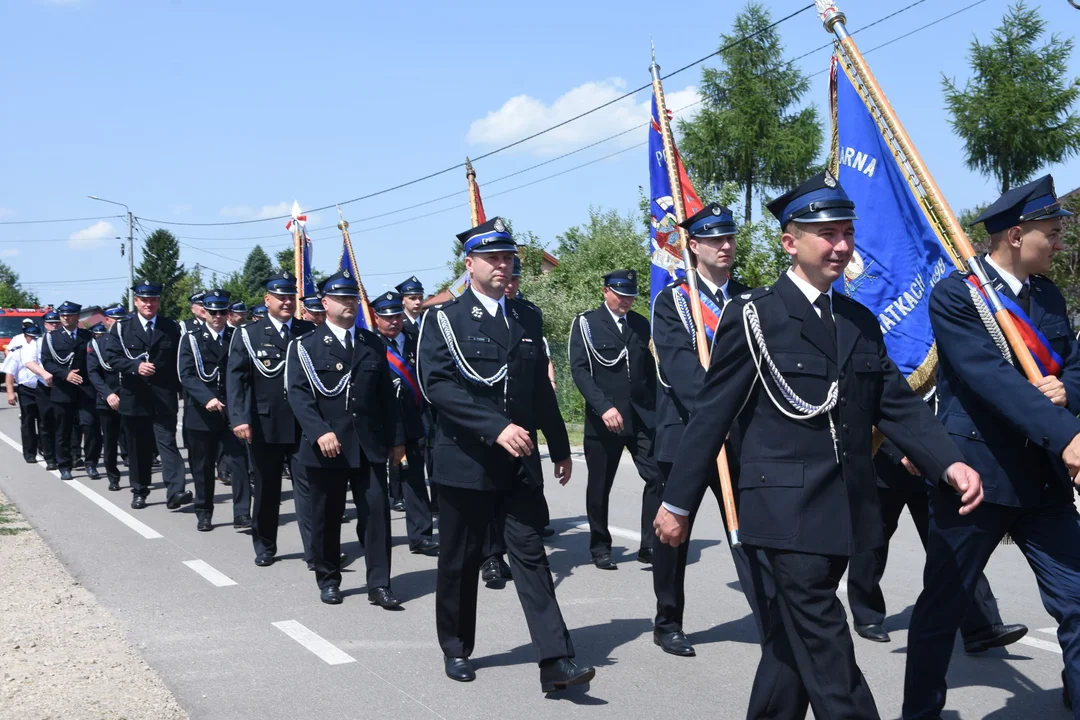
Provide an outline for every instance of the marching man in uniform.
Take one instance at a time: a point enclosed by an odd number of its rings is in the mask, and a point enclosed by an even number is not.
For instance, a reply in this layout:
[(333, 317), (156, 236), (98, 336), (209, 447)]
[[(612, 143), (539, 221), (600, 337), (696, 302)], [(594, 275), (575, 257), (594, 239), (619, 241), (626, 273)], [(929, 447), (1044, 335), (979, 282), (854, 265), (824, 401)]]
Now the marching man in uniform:
[(102, 347), (109, 341), (111, 328), (119, 320), (127, 316), (126, 308), (115, 306), (104, 310), (105, 319), (102, 324), (106, 331), (103, 335), (95, 332), (87, 352), (87, 366), (89, 378), (97, 392), (97, 412), (102, 434), (104, 463), (110, 491), (119, 491), (121, 477), (118, 462), (118, 455), (121, 450), (122, 428), (122, 419), (119, 412), (120, 402), (120, 375), (105, 361)]
[(130, 455), (130, 483), (133, 495), (131, 508), (144, 509), (150, 490), (153, 458), (156, 447), (162, 462), (168, 509), (176, 509), (193, 501), (191, 492), (185, 490), (185, 475), (183, 461), (176, 444), (178, 394), (181, 388), (177, 372), (177, 353), (181, 332), (176, 321), (159, 315), (162, 285), (145, 279), (132, 288), (136, 312), (132, 317), (119, 320), (112, 326), (109, 340), (101, 347), (106, 364), (121, 374), (119, 407)]
[(422, 284), (416, 276), (412, 276), (396, 286), (396, 291), (401, 294), (404, 311), (403, 331), (415, 341), (419, 334), (422, 315), (422, 308), (424, 297), (424, 289)]
[(412, 553), (433, 556), (439, 555), (439, 544), (432, 539), (433, 522), (424, 473), (424, 460), (422, 443), (428, 431), (425, 425), (424, 412), (426, 402), (423, 398), (415, 373), (416, 355), (416, 340), (403, 332), (404, 314), (401, 295), (390, 290), (371, 302), (377, 328), (377, 335), (383, 342), (404, 427), (406, 452), (404, 461), (398, 464), (390, 463), (389, 476), (397, 476), (403, 499), (409, 547)]
[(1044, 277), (1061, 246), (1062, 218), (1072, 215), (1057, 200), (1050, 175), (1006, 192), (977, 218), (990, 234), (990, 251), (982, 265), (1045, 375), (1037, 384), (1029, 383), (1017, 368), (975, 277), (956, 272), (940, 281), (931, 292), (929, 312), (938, 347), (938, 416), (966, 457), (983, 478), (985, 501), (975, 513), (957, 516), (958, 498), (936, 482), (930, 490), (930, 518), (923, 588), (911, 618), (903, 710), (903, 718), (938, 718), (945, 703), (947, 671), (954, 637), (989, 557), (1008, 532), (1035, 572), (1045, 609), (1058, 622), (1058, 638), (1063, 652), (1066, 699), (1080, 691), (1080, 520), (1074, 503), (1080, 453), (1080, 351), (1074, 339), (1064, 298), (1054, 283)]
[[(286, 395), (286, 354), (290, 342), (313, 329), (314, 325), (306, 321), (293, 319), (297, 294), (296, 277), (284, 270), (266, 280), (264, 299), (267, 315), (241, 327), (234, 333), (230, 344), (226, 383), (228, 420), (237, 438), (249, 444), (254, 480), (252, 531), (256, 566), (266, 567), (275, 563), (283, 471), (294, 457), (299, 439), (299, 429)], [(309, 539), (311, 530), (307, 499), (307, 486), (301, 473), (293, 473), (294, 503), (306, 561), (311, 555)]]
[(542, 465), (536, 448), (538, 428), (543, 430), (559, 483), (568, 483), (572, 467), (568, 438), (554, 392), (548, 380), (539, 315), (503, 294), (511, 275), (516, 245), (501, 218), (494, 218), (459, 235), (472, 285), (459, 297), (425, 316), (418, 350), (421, 387), (437, 413), (434, 447), (434, 481), (439, 487), (441, 545), (436, 584), (436, 628), (445, 659), (445, 673), (453, 680), (467, 682), (476, 678), (470, 658), (475, 640), (478, 580), (484, 537), (497, 513), (504, 513), (504, 535), (514, 579), (540, 667), (541, 687), (544, 693), (591, 681), (595, 669), (573, 664), (574, 650), (557, 602), (542, 537)]
[(375, 334), (355, 327), (360, 287), (347, 269), (326, 279), (320, 288), (328, 322), (290, 344), (288, 359), (288, 401), (303, 432), (296, 461), (309, 485), (312, 535), (310, 541), (316, 579), (324, 604), (341, 604), (340, 532), (347, 487), (352, 486), (358, 517), (358, 533), (364, 544), (369, 602), (385, 609), (394, 609), (401, 605), (390, 589), (391, 532), (386, 482), (386, 463), (400, 463), (405, 453), (403, 429), (383, 343)]
[[(690, 307), (689, 286), (684, 278), (680, 278), (656, 295), (653, 307), (652, 332), (658, 366), (656, 456), (663, 479), (662, 494), (678, 455), (678, 447), (707, 374), (699, 359)], [(736, 226), (731, 210), (715, 202), (680, 224), (688, 231), (690, 254), (695, 259), (706, 337), (716, 351), (735, 339), (717, 337), (717, 325), (726, 302), (750, 289), (729, 277), (736, 252)], [(695, 656), (695, 650), (682, 629), (685, 602), (684, 583), (687, 561), (688, 541), (676, 548), (656, 542), (653, 554), (653, 583), (657, 604), (653, 641), (667, 653), (679, 656)], [(761, 625), (764, 587), (751, 571), (746, 548), (731, 548), (736, 571), (763, 638), (766, 633)], [(699, 484), (700, 494), (691, 499), (688, 529), (690, 533), (707, 488), (714, 494), (723, 514), (719, 477), (714, 466), (707, 484)], [(738, 434), (737, 429), (728, 440), (728, 458), (737, 462)], [(732, 466), (732, 476), (737, 479), (738, 467)]]
[(655, 361), (649, 349), (650, 329), (648, 320), (630, 309), (638, 293), (637, 274), (634, 270), (615, 270), (604, 276), (603, 303), (598, 309), (583, 313), (571, 323), (569, 339), (569, 360), (574, 381), (585, 400), (586, 410), (584, 449), (588, 472), (586, 507), (590, 528), (590, 550), (594, 566), (605, 571), (618, 568), (611, 555), (612, 538), (608, 528), (608, 514), (610, 495), (623, 450), (628, 449), (644, 483), (641, 508), (641, 542), (637, 557), (640, 562), (652, 563), (652, 523), (659, 505), (658, 494), (662, 478), (653, 453), (655, 422), (656, 385)]
[[(195, 510), (198, 531), (213, 530), (212, 520), (215, 482), (217, 474), (216, 461), (223, 448), (225, 462), (235, 466), (239, 465), (242, 450), (239, 439), (230, 430), (225, 403), (227, 367), (229, 348), (234, 330), (226, 325), (230, 293), (219, 288), (206, 292), (202, 300), (205, 315), (200, 327), (184, 335), (179, 350), (179, 374), (188, 398), (183, 419), (190, 445), (189, 456), (195, 488)], [(234, 528), (250, 528), (250, 485), (246, 482), (238, 481), (232, 484)], [(238, 469), (237, 478), (243, 478)]]
[[(858, 667), (844, 609), (835, 593), (852, 554), (881, 545), (883, 536), (872, 465), (872, 430), (874, 426), (895, 442), (926, 475), (949, 483), (956, 491), (954, 514), (971, 512), (982, 499), (979, 476), (967, 465), (947, 434), (888, 357), (877, 318), (863, 306), (831, 290), (851, 258), (854, 247), (854, 204), (830, 174), (822, 172), (768, 205), (783, 229), (782, 243), (793, 264), (772, 286), (740, 294), (727, 305), (718, 327), (719, 342), (679, 448), (656, 521), (658, 538), (676, 546), (686, 539), (690, 511), (715, 472), (716, 458), (729, 432), (737, 423), (741, 432), (738, 504), (743, 544), (762, 549), (774, 578), (775, 596), (769, 600), (764, 621), (767, 631), (746, 717), (803, 717), (808, 703), (818, 718), (879, 718), (871, 691)], [(797, 709), (775, 715), (778, 703)]]
[(92, 334), (78, 327), (81, 305), (66, 301), (58, 307), (61, 327), (48, 333), (44, 338), (44, 347), (41, 354), (43, 368), (52, 375), (51, 399), (57, 416), (56, 457), (61, 479), (71, 480), (74, 457), (83, 455), (76, 439), (75, 424), (81, 425), (86, 441), (86, 464), (88, 477), (95, 480), (101, 476), (96, 467), (100, 454), (100, 437), (94, 412), (95, 394), (87, 374), (86, 349)]

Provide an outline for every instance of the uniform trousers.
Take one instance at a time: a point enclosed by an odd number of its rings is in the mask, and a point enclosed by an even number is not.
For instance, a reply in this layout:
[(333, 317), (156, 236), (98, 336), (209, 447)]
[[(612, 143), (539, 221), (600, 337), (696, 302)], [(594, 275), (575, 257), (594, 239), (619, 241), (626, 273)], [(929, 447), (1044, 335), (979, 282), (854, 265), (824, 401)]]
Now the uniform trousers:
[(103, 456), (106, 473), (109, 480), (119, 482), (121, 476), (118, 464), (118, 453), (122, 431), (122, 419), (119, 413), (109, 408), (98, 408), (97, 413), (102, 434), (103, 448)]
[(22, 447), (24, 457), (28, 462), (36, 460), (39, 444), (39, 431), (40, 419), (39, 408), (36, 398), (36, 393), (34, 389), (24, 385), (17, 385), (16, 390), (20, 411), (20, 423)]
[[(936, 487), (930, 492), (930, 522), (923, 590), (914, 606), (908, 638), (908, 653), (904, 690), (903, 719), (939, 718), (946, 699), (946, 675), (951, 658), (955, 634), (973, 599), (979, 576), (1005, 534), (1009, 533), (1035, 573), (1044, 607), (1058, 624), (1057, 637), (1062, 649), (1066, 682), (1073, 698), (1080, 697), (1080, 517), (1071, 501), (1034, 508), (1018, 508), (986, 503), (964, 517), (958, 514), (959, 498), (950, 488)], [(1080, 702), (1074, 706), (1074, 717), (1080, 717)]]
[[(253, 545), (256, 555), (276, 555), (283, 472), (295, 452), (295, 443), (267, 443), (255, 442), (250, 445), (252, 466), (254, 476), (252, 526)], [(306, 509), (307, 485), (303, 481), (297, 482), (297, 473), (293, 473), (293, 496), (297, 519), (304, 545), (305, 560), (310, 559), (308, 544), (309, 539)]]
[(153, 417), (121, 415), (129, 451), (129, 478), (133, 495), (148, 496), (151, 488), (152, 465), (155, 449), (161, 458), (163, 479), (168, 499), (185, 491), (185, 475), (183, 461), (176, 443), (176, 412)]
[[(406, 444), (406, 465), (389, 465), (388, 473), (391, 490), (390, 497), (396, 499), (403, 499), (405, 506), (405, 515), (407, 534), (410, 547), (414, 547), (433, 536), (433, 523), (430, 504), (424, 474), (424, 460), (422, 444), (414, 441)], [(396, 480), (398, 495), (394, 494), (394, 484)]]
[(101, 447), (100, 442), (100, 431), (98, 427), (95, 412), (88, 402), (81, 398), (76, 402), (54, 402), (53, 405), (57, 420), (56, 445), (55, 455), (58, 468), (70, 470), (79, 458), (83, 458), (83, 451), (80, 445), (80, 434), (77, 430), (82, 429), (81, 437), (86, 438), (86, 448), (85, 459), (88, 465), (96, 465), (100, 458)]
[[(215, 489), (217, 474), (216, 460), (220, 450), (224, 449), (226, 460), (231, 461), (240, 454), (240, 440), (227, 428), (217, 431), (208, 431), (189, 428), (186, 433), (186, 441), (189, 445), (189, 458), (195, 491), (194, 508), (197, 517), (211, 518), (213, 514)], [(250, 490), (245, 483), (237, 483), (232, 486), (233, 512), (233, 520), (249, 513), (250, 499)]]
[(357, 510), (357, 532), (360, 543), (365, 548), (366, 580), (368, 590), (390, 586), (390, 556), (391, 546), (389, 504), (387, 497), (387, 484), (384, 464), (373, 464), (362, 458), (360, 468), (342, 469), (329, 469), (321, 467), (303, 467), (303, 482), (309, 484), (307, 500), (309, 504), (311, 523), (310, 545), (316, 581), (320, 589), (341, 584), (341, 520), (346, 504), (346, 492), (350, 490)]
[[(687, 538), (677, 549), (660, 542), (654, 543), (652, 570), (654, 591), (657, 601), (657, 612), (654, 626), (656, 630), (666, 633), (682, 630), (685, 601), (684, 585), (690, 538), (697, 514), (705, 494), (704, 488), (695, 499), (690, 511)], [(775, 597), (774, 579), (763, 551), (759, 548), (744, 545), (738, 548), (730, 548), (740, 586), (752, 612), (761, 642), (768, 636), (767, 617), (764, 611), (770, 599)], [(715, 496), (723, 518), (723, 504), (718, 477), (713, 477), (708, 486)], [(660, 495), (673, 467), (673, 463), (659, 462), (663, 480)], [(757, 561), (751, 564), (751, 556)]]
[[(858, 626), (882, 624), (886, 616), (886, 604), (880, 585), (887, 561), (889, 548), (888, 543), (895, 532), (903, 509), (907, 507), (925, 550), (929, 523), (929, 500), (925, 486), (908, 490), (877, 487), (887, 543), (878, 548), (860, 553), (851, 557), (848, 572), (848, 600), (854, 624)], [(960, 624), (961, 635), (966, 638), (993, 625), (1002, 623), (997, 604), (985, 575), (980, 573), (975, 588), (974, 600)]]
[(573, 647), (555, 595), (555, 589), (542, 539), (541, 488), (526, 483), (520, 475), (520, 462), (515, 471), (507, 471), (505, 489), (493, 492), (466, 489), (443, 484), (440, 488), (440, 549), (436, 587), (436, 627), (441, 648), (447, 657), (470, 657), (474, 651), (479, 571), (483, 560), (484, 539), (494, 516), (501, 508), (503, 513), (504, 539), (516, 589), (523, 609), (538, 662), (574, 656)]
[(51, 388), (42, 382), (35, 390), (35, 397), (38, 410), (39, 422), (40, 448), (42, 456), (48, 461), (55, 461), (56, 441), (56, 422), (55, 407), (50, 398)]
[[(654, 535), (653, 522), (660, 505), (659, 493), (662, 477), (653, 454), (654, 432), (636, 421), (634, 434), (627, 436), (618, 436), (612, 433), (602, 437), (586, 435), (583, 442), (587, 468), (586, 509), (590, 527), (590, 550), (593, 557), (611, 553), (612, 538), (608, 528), (608, 515), (610, 494), (623, 450), (628, 449), (640, 475), (644, 482), (641, 510), (641, 548), (651, 548)], [(626, 418), (626, 422), (633, 422), (634, 418)]]
[(814, 716), (822, 720), (876, 720), (879, 716), (872, 694), (856, 662), (854, 647), (846, 620), (846, 613), (836, 594), (839, 582), (847, 567), (848, 557), (811, 554), (765, 548), (763, 553), (772, 571), (776, 590), (776, 597), (769, 601), (766, 612), (770, 631), (764, 642), (749, 701), (747, 718), (757, 720), (805, 717), (808, 704), (813, 710)]

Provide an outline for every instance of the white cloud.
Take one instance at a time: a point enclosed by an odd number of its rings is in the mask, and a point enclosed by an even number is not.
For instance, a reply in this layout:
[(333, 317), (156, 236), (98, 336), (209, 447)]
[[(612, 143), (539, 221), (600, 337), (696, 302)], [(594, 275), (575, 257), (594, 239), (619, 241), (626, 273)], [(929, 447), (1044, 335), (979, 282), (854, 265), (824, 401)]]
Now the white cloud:
[[(549, 105), (528, 95), (520, 95), (507, 100), (499, 109), (472, 123), (465, 139), (472, 145), (499, 146), (532, 134), (615, 99), (626, 92), (627, 84), (621, 77), (586, 83), (570, 90)], [(644, 93), (618, 102), (527, 142), (515, 149), (543, 157), (568, 151), (626, 130), (641, 126), (649, 121), (651, 97)], [(683, 89), (666, 92), (667, 107), (674, 112), (690, 106), (677, 114), (681, 118), (691, 118), (696, 112), (699, 97), (696, 87), (691, 85)], [(643, 126), (639, 134), (631, 132), (612, 143), (615, 147), (633, 145), (647, 138), (646, 130)], [(642, 102), (635, 102), (635, 98), (643, 98)]]
[(10, 217), (16, 214), (15, 210), (7, 208), (0, 208), (0, 218), (5, 218)]
[(103, 247), (108, 239), (115, 237), (117, 232), (113, 225), (106, 221), (98, 221), (89, 227), (73, 233), (69, 237), (67, 244), (69, 248), (77, 250), (85, 250)]
[(0, 250), (0, 258), (13, 257), (19, 256), (21, 252), (19, 248), (5, 248)]

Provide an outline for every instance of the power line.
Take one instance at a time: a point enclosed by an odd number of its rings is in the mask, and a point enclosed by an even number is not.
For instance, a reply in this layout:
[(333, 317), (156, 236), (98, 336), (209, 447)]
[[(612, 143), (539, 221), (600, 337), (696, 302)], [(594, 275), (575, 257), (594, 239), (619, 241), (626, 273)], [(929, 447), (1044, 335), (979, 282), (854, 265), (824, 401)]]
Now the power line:
[(62, 219), (49, 219), (31, 220), (9, 221), (0, 221), (0, 225), (15, 225), (38, 224), (54, 223), (77, 222), (82, 222), (95, 220), (118, 219), (127, 217), (118, 215), (116, 216), (106, 216)]
[(88, 279), (68, 280), (32, 281), (20, 281), (27, 285), (69, 285), (105, 282), (120, 280), (126, 280), (127, 276), (120, 276), (121, 277), (97, 278)]
[[(634, 95), (650, 87), (650, 82), (625, 93), (620, 96), (542, 130), (478, 156), (477, 161), (493, 156), (560, 128)], [(662, 79), (667, 79), (774, 28), (815, 6), (811, 3), (785, 16), (754, 32), (728, 43), (717, 50), (662, 76)], [(396, 185), (355, 198), (307, 210), (304, 212), (317, 212), (383, 195), (465, 167), (463, 162)], [(276, 220), (288, 219), (292, 215), (281, 215), (267, 218), (239, 221), (200, 223), (170, 221), (146, 219), (159, 224), (181, 226), (230, 226), (251, 224)], [(927, 0), (918, 0), (912, 5), (916, 5)]]

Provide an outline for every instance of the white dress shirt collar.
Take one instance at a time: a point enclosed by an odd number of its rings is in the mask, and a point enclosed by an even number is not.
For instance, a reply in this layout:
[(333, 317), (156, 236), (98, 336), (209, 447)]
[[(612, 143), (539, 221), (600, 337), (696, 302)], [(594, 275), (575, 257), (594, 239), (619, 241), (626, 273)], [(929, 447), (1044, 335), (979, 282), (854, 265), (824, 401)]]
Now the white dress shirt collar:
[(139, 315), (139, 319), (142, 325), (144, 332), (147, 331), (147, 328), (150, 323), (154, 323), (156, 326), (156, 319), (157, 321), (156, 314), (149, 319), (142, 317), (144, 316)]
[(347, 334), (353, 337), (354, 345), (355, 347), (355, 327), (347, 328), (342, 328), (331, 322), (324, 323), (327, 326), (342, 345), (344, 347), (346, 342), (345, 338)]
[(620, 320), (625, 320), (625, 316), (620, 316), (611, 310), (605, 301), (604, 306), (611, 316), (617, 328), (620, 328)]
[(207, 331), (210, 335), (213, 341), (216, 342), (218, 341), (219, 335), (222, 334), (217, 332), (207, 323), (203, 325), (203, 329)]
[(473, 293), (487, 312), (493, 317), (495, 316), (499, 307), (502, 307), (504, 316), (506, 315), (505, 306), (505, 297), (501, 297), (497, 299), (491, 298), (480, 292), (474, 290)]
[(1026, 281), (1022, 282), (1013, 275), (999, 266), (988, 254), (985, 258), (986, 263), (997, 272), (999, 276), (1008, 286), (1014, 296), (1018, 297), (1023, 286), (1028, 284)]
[(704, 276), (699, 274), (698, 277), (699, 282), (703, 283), (715, 297), (725, 303), (730, 297), (728, 293), (728, 289), (730, 281), (730, 277), (723, 285), (718, 286)]
[(281, 329), (283, 325), (289, 327), (291, 332), (291, 318), (287, 321), (283, 323), (275, 317), (268, 315), (268, 318), (272, 324), (276, 332), (280, 335)]
[[(786, 272), (787, 275), (815, 309), (815, 312), (820, 313), (817, 307), (814, 303), (822, 293), (822, 292), (807, 281), (797, 275), (792, 268), (789, 267)], [(831, 308), (833, 299), (833, 289), (831, 285), (826, 293), (829, 298)]]

